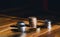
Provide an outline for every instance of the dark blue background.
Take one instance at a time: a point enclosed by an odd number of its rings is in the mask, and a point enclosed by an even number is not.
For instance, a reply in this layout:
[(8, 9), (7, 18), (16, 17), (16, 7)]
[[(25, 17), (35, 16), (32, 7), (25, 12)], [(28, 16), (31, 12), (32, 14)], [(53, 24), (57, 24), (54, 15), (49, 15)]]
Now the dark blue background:
[(0, 0), (0, 13), (9, 14), (7, 15), (12, 15), (25, 16), (31, 16), (40, 15), (42, 13), (43, 9), (42, 10), (43, 5), (42, 7), (43, 3), (42, 2), (44, 1), (41, 0)]
[(34, 16), (43, 17), (44, 18), (45, 17), (50, 18), (54, 17), (52, 18), (57, 18), (58, 17), (59, 19), (60, 15), (60, 4), (59, 0), (48, 0), (48, 11), (44, 11), (43, 6), (43, 2), (44, 4), (43, 0), (0, 0), (0, 13), (10, 15), (18, 16), (23, 17)]

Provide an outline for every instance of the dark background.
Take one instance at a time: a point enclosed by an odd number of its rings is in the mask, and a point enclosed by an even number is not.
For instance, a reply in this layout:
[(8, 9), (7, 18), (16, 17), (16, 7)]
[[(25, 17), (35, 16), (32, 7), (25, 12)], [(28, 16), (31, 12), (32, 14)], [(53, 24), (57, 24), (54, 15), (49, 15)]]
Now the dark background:
[(59, 0), (0, 0), (0, 14), (4, 14), (13, 16), (24, 17), (32, 16), (36, 16), (40, 18), (47, 18), (51, 19), (52, 18), (56, 19), (60, 19), (60, 4)]
[[(49, 9), (50, 11), (54, 11), (55, 13), (58, 12), (60, 12), (60, 0), (49, 0)], [(59, 13), (57, 13), (57, 14), (58, 14)]]
[(42, 16), (44, 12), (43, 9), (43, 0), (1, 0), (0, 3), (0, 13), (11, 15), (22, 16), (20, 17), (31, 16), (38, 16), (42, 14)]

